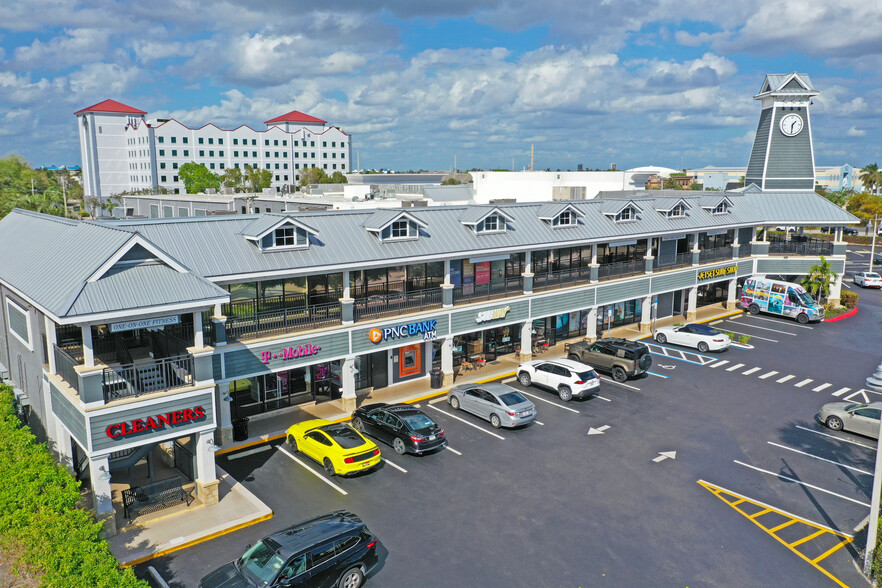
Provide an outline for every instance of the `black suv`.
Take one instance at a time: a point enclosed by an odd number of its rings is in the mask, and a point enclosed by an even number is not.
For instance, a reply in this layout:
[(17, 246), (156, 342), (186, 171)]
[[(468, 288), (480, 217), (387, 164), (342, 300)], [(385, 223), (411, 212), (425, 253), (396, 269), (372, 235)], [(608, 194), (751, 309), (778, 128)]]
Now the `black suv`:
[(341, 510), (304, 521), (270, 535), (247, 550), (243, 556), (206, 575), (200, 582), (199, 588), (279, 587), (344, 588), (358, 588), (363, 584), (365, 577), (378, 562), (377, 549), (378, 540), (357, 515)]
[(578, 342), (565, 345), (565, 353), (569, 359), (587, 364), (599, 371), (610, 373), (613, 379), (618, 382), (624, 382), (630, 377), (641, 375), (651, 367), (652, 359), (649, 349), (645, 344), (621, 338), (603, 338), (592, 343), (584, 342)]

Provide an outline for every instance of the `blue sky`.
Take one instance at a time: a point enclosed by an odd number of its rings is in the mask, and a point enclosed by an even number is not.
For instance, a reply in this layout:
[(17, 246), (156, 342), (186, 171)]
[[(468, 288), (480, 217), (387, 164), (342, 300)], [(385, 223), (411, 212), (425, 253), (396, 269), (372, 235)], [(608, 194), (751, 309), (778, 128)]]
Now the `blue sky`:
[(534, 144), (537, 169), (605, 168), (614, 161), (620, 169), (652, 164), (673, 167), (746, 165), (759, 113), (759, 103), (752, 100), (766, 73), (805, 72), (820, 92), (811, 111), (817, 165), (864, 164), (880, 160), (877, 149), (882, 106), (882, 4), (860, 0), (782, 0), (776, 3), (747, 0), (718, 6), (699, 0), (624, 0), (574, 3), (570, 0), (451, 0), (443, 2), (328, 0), (319, 4), (285, 0), (242, 1), (158, 0), (149, 3), (109, 0), (31, 0), (0, 5), (0, 136), (0, 155), (19, 153), (34, 165), (80, 163), (73, 112), (109, 97), (149, 112), (148, 118), (175, 118), (194, 127), (211, 121), (225, 128), (246, 124), (262, 129), (263, 121), (296, 108), (350, 131), (362, 166), (401, 169), (450, 169), (456, 156), (459, 168), (524, 168)]

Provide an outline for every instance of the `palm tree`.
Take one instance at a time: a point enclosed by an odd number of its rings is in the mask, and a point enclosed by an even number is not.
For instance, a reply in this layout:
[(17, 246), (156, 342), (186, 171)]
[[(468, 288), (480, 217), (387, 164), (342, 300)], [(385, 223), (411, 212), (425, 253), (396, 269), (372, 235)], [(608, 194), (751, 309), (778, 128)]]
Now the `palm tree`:
[(802, 284), (806, 289), (820, 300), (829, 294), (831, 288), (839, 276), (833, 272), (831, 266), (824, 256), (820, 256), (820, 263), (810, 267), (808, 275), (803, 279)]
[(866, 190), (872, 193), (876, 194), (880, 185), (882, 185), (882, 175), (876, 163), (872, 163), (865, 166), (860, 174), (860, 179)]

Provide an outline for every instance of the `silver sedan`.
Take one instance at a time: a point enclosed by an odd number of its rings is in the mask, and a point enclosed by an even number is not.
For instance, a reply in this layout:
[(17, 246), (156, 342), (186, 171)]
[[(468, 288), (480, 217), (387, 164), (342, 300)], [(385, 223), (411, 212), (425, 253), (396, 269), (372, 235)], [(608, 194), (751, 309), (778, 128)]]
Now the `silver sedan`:
[(493, 382), (480, 384), (466, 384), (455, 387), (449, 391), (447, 401), (454, 410), (461, 409), (489, 421), (494, 428), (504, 427), (511, 428), (532, 423), (536, 418), (537, 412), (534, 404), (513, 388), (504, 384)]
[(834, 402), (823, 405), (817, 415), (817, 419), (831, 429), (849, 431), (877, 439), (879, 438), (880, 422), (880, 415), (882, 415), (882, 401), (866, 404), (843, 402)]

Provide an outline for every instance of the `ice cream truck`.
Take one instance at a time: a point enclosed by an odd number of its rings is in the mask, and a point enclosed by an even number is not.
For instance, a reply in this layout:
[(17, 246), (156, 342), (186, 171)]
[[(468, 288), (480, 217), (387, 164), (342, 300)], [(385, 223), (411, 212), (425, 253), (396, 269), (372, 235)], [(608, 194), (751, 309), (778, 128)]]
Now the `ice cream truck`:
[(824, 308), (814, 300), (811, 294), (799, 285), (782, 281), (756, 277), (746, 279), (742, 290), (741, 305), (754, 315), (762, 312), (790, 317), (794, 319), (801, 324), (820, 321), (824, 319)]

